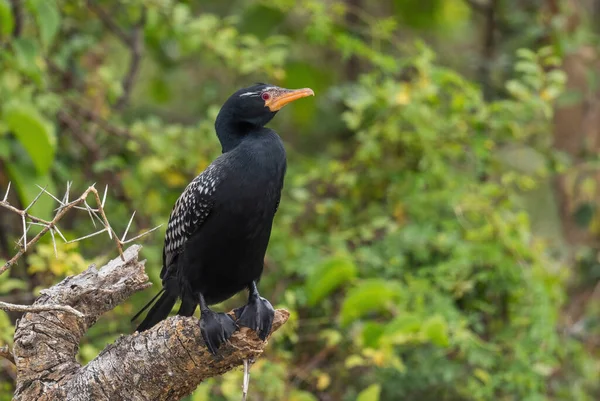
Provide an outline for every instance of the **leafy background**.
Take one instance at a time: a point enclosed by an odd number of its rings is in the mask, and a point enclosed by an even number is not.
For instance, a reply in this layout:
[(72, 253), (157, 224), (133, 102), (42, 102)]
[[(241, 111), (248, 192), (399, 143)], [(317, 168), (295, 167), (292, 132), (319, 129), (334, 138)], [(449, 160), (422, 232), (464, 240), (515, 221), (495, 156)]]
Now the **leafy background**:
[[(270, 0), (205, 1), (145, 0), (0, 0), (0, 194), (13, 182), (11, 203), (26, 206), (38, 192), (37, 184), (60, 194), (71, 180), (75, 192), (95, 182), (99, 188), (109, 187), (107, 212), (117, 231), (124, 228), (131, 211), (136, 210), (136, 233), (165, 222), (182, 187), (220, 153), (212, 125), (221, 103), (237, 88), (260, 80), (287, 87), (312, 87), (318, 96), (287, 107), (271, 124), (286, 141), (290, 166), (268, 253), (261, 291), (274, 305), (291, 310), (291, 321), (272, 339), (267, 352), (252, 368), (251, 397), (257, 400), (319, 401), (458, 400), (599, 400), (600, 290), (598, 164), (600, 113), (599, 0), (381, 0)], [(98, 238), (60, 247), (56, 259), (49, 237), (0, 280), (0, 300), (29, 304), (42, 289), (95, 263), (117, 256), (109, 238)], [(118, 336), (134, 329), (128, 318), (152, 295), (149, 290), (107, 314), (87, 335), (79, 350), (82, 363), (89, 360)], [(241, 370), (203, 383), (189, 399), (222, 401), (240, 399)], [(20, 232), (20, 220), (0, 209), (0, 261), (10, 259)], [(143, 241), (150, 277), (157, 283), (164, 228)], [(93, 231), (84, 212), (66, 218), (63, 231), (70, 239)], [(7, 361), (0, 361), (0, 400), (11, 400), (15, 371)], [(16, 314), (0, 312), (0, 345), (11, 343)], [(42, 198), (33, 211), (39, 217), (49, 216), (55, 206), (50, 198)], [(223, 310), (242, 304), (242, 295), (222, 304)]]

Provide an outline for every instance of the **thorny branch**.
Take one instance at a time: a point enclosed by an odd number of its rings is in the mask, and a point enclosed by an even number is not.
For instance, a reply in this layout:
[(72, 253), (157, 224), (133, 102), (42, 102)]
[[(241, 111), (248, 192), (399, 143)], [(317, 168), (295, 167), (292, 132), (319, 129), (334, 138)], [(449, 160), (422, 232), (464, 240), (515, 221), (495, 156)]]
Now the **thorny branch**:
[[(124, 234), (120, 239), (111, 226), (104, 210), (108, 189), (107, 185), (101, 200), (100, 195), (96, 188), (92, 185), (74, 200), (70, 201), (70, 193), (71, 183), (67, 183), (67, 188), (62, 200), (41, 187), (41, 191), (25, 209), (16, 208), (7, 201), (10, 190), (10, 182), (5, 195), (0, 202), (0, 206), (20, 216), (22, 224), (23, 233), (18, 243), (19, 250), (13, 257), (0, 268), (0, 275), (16, 263), (23, 254), (43, 236), (50, 231), (56, 253), (56, 233), (66, 243), (76, 242), (105, 232), (115, 243), (122, 258), (123, 252), (123, 246), (142, 237), (159, 228), (158, 226), (130, 239), (125, 239), (133, 220), (133, 215), (130, 220)], [(68, 241), (57, 226), (58, 222), (72, 209), (87, 211), (94, 225), (98, 222), (103, 228), (97, 232), (75, 239)], [(31, 208), (44, 193), (59, 204), (55, 214), (50, 222), (29, 214)], [(28, 241), (27, 234), (32, 225), (41, 226), (41, 230), (38, 234)], [(93, 209), (86, 201), (91, 194), (97, 206)], [(4, 309), (8, 311), (17, 309)]]

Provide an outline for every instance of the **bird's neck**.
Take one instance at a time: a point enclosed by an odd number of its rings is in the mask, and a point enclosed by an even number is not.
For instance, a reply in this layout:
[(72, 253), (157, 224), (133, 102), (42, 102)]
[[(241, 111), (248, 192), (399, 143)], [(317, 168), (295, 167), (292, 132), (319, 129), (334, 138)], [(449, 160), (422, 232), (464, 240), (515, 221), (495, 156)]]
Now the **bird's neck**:
[(215, 128), (217, 135), (222, 147), (222, 152), (225, 153), (237, 147), (244, 139), (250, 133), (258, 128), (250, 124), (238, 121), (229, 113), (222, 110), (217, 117), (215, 124)]

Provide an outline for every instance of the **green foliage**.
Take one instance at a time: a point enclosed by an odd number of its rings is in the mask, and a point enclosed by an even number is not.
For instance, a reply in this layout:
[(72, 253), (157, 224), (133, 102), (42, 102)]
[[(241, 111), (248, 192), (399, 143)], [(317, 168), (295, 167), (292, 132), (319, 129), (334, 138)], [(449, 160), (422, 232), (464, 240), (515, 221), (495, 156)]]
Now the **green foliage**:
[[(290, 309), (291, 319), (270, 341), (268, 352), (252, 366), (251, 398), (267, 401), (362, 400), (593, 400), (597, 391), (598, 360), (561, 326), (570, 268), (532, 227), (532, 210), (523, 206), (566, 163), (552, 148), (551, 133), (555, 103), (564, 91), (565, 79), (555, 47), (536, 48), (543, 35), (532, 24), (539, 14), (525, 16), (522, 8), (503, 12), (502, 23), (523, 34), (500, 46), (502, 64), (485, 84), (472, 78), (473, 55), (462, 56), (480, 35), (471, 27), (478, 16), (464, 1), (392, 1), (388, 3), (305, 0), (298, 1), (196, 2), (171, 0), (97, 1), (102, 10), (120, 10), (111, 17), (120, 30), (116, 32), (82, 2), (29, 0), (24, 5), (21, 34), (15, 35), (11, 1), (0, 2), (0, 192), (10, 180), (16, 190), (12, 200), (27, 206), (42, 185), (55, 194), (64, 191), (66, 181), (74, 181), (72, 195), (94, 182), (110, 185), (106, 210), (117, 232), (125, 228), (131, 210), (138, 210), (132, 232), (164, 223), (183, 186), (221, 152), (214, 134), (214, 119), (223, 100), (238, 87), (256, 81), (315, 89), (315, 101), (294, 104), (280, 113), (272, 124), (287, 144), (289, 164), (284, 193), (272, 235), (261, 291), (275, 306)], [(49, 240), (42, 241), (12, 276), (0, 275), (0, 297), (33, 293), (116, 253), (111, 242), (107, 238), (57, 247), (58, 261)], [(133, 329), (128, 319), (148, 299), (146, 293), (121, 306), (93, 327), (81, 347), (80, 360), (89, 361), (109, 342)], [(240, 399), (241, 370), (204, 382), (189, 399), (223, 401)], [(115, 107), (126, 89), (131, 51), (127, 40), (138, 27), (145, 49), (126, 108)], [(150, 278), (159, 282), (162, 232), (155, 234), (143, 247)], [(94, 231), (84, 211), (65, 220), (64, 234), (71, 239)], [(0, 345), (11, 342), (12, 322), (0, 311)], [(44, 195), (31, 213), (47, 217), (56, 204)], [(6, 220), (10, 242), (19, 238), (20, 221)], [(581, 224), (593, 224), (592, 209), (573, 211)], [(594, 254), (588, 254), (585, 276), (598, 278)], [(490, 84), (497, 96), (487, 100), (481, 93)], [(241, 298), (227, 302), (223, 308), (240, 306)], [(585, 195), (592, 199), (595, 188), (585, 184)], [(10, 399), (9, 391), (1, 391), (0, 400)], [(417, 31), (428, 44), (413, 39)]]
[(359, 394), (357, 398), (357, 401), (379, 401), (381, 388), (379, 384), (373, 384)]
[(353, 280), (357, 275), (357, 269), (353, 262), (346, 257), (333, 257), (325, 261), (315, 268), (312, 274), (306, 279), (305, 289), (308, 305), (313, 306), (321, 301), (337, 288), (344, 284)]

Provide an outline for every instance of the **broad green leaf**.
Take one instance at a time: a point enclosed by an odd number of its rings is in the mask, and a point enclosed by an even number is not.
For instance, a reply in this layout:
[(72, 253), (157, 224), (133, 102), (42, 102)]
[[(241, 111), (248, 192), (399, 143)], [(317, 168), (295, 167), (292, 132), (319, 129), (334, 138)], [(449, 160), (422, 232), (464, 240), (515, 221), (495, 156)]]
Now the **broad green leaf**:
[(35, 15), (39, 29), (41, 41), (43, 45), (46, 49), (50, 46), (60, 27), (60, 23), (61, 17), (55, 1), (53, 0), (29, 0), (28, 3), (29, 8)]
[(305, 286), (308, 297), (308, 305), (315, 305), (333, 291), (342, 285), (354, 279), (357, 274), (357, 269), (353, 262), (348, 257), (332, 257), (317, 267), (308, 279)]
[(373, 312), (380, 312), (388, 310), (390, 306), (396, 303), (401, 294), (401, 288), (399, 284), (394, 282), (390, 282), (380, 279), (371, 279), (363, 282), (348, 292), (343, 302), (340, 314), (340, 317), (342, 326), (346, 326), (354, 321), (367, 314)]
[(356, 400), (357, 401), (379, 401), (380, 397), (381, 388), (380, 384), (374, 384), (361, 391), (359, 394)]
[(423, 323), (422, 331), (429, 340), (434, 344), (441, 347), (445, 347), (449, 345), (448, 330), (448, 326), (446, 321), (443, 317), (438, 315), (430, 318)]
[(9, 36), (12, 32), (14, 28), (14, 20), (10, 4), (8, 0), (0, 0), (0, 38)]
[(3, 119), (9, 128), (14, 134), (25, 149), (29, 155), (39, 175), (46, 174), (54, 161), (55, 149), (55, 139), (53, 127), (49, 121), (31, 104), (16, 102), (11, 102), (4, 108)]

